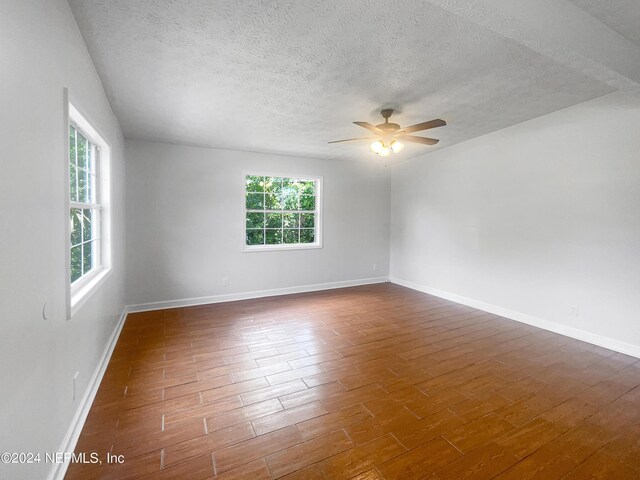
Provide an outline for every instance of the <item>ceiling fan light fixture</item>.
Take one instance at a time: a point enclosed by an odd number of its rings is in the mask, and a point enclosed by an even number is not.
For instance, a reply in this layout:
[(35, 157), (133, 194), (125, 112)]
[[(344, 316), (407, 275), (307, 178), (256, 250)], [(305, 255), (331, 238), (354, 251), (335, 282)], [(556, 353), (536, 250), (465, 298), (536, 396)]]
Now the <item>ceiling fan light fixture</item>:
[(390, 145), (390, 149), (395, 153), (397, 153), (401, 151), (404, 147), (404, 144), (397, 140), (393, 140)]
[(374, 153), (379, 154), (383, 154), (381, 153), (384, 149), (388, 149), (387, 148), (381, 140), (377, 140), (371, 144), (371, 149)]

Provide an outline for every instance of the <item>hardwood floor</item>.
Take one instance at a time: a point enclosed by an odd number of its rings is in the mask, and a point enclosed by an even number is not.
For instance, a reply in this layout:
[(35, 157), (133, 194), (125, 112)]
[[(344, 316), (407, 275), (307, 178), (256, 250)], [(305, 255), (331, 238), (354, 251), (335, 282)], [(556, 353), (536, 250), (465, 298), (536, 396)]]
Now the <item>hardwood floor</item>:
[[(71, 464), (66, 479), (306, 479), (501, 479), (533, 479), (640, 478), (640, 364), (637, 359), (391, 284), (377, 285), (129, 315), (75, 451), (99, 453), (102, 465)], [(124, 464), (105, 464), (105, 452), (124, 456)]]

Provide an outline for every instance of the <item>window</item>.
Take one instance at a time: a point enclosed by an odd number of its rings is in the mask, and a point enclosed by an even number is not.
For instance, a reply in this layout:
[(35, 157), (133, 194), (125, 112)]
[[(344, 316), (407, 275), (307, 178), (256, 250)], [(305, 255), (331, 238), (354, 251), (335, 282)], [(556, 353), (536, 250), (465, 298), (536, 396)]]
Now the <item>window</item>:
[(320, 177), (250, 174), (244, 175), (245, 185), (245, 226), (244, 245), (245, 251), (312, 248), (321, 248), (321, 192), (322, 182)]
[(70, 280), (72, 285), (93, 272), (101, 266), (100, 257), (100, 231), (101, 209), (98, 187), (99, 151), (96, 145), (87, 139), (87, 135), (82, 132), (77, 126), (71, 124), (69, 130), (70, 178)]
[(109, 230), (108, 206), (109, 194), (109, 147), (90, 124), (85, 120), (73, 106), (69, 104), (69, 156), (68, 161), (69, 183), (69, 242), (68, 253), (69, 303), (71, 316), (90, 292), (96, 288), (109, 271), (110, 249), (107, 241)]

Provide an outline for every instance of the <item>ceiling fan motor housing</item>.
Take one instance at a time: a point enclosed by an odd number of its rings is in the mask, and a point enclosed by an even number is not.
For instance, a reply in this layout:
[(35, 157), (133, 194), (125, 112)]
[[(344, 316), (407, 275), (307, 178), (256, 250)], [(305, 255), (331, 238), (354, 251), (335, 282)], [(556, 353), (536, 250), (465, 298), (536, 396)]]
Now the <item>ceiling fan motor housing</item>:
[(394, 110), (392, 109), (382, 109), (380, 113), (385, 120), (387, 119), (393, 114)]
[(389, 123), (388, 118), (393, 114), (394, 110), (392, 109), (384, 109), (380, 112), (385, 121), (386, 122), (376, 125), (377, 128), (386, 132), (392, 133), (400, 129), (400, 125), (395, 123)]
[(391, 133), (396, 131), (400, 129), (400, 125), (395, 123), (383, 123), (375, 126), (383, 131), (387, 131)]

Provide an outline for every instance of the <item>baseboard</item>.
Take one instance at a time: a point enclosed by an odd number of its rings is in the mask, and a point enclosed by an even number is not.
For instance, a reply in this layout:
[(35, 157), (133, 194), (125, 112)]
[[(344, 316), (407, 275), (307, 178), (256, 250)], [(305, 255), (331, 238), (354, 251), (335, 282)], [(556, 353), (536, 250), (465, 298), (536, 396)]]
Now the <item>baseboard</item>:
[(389, 281), (396, 284), (448, 300), (513, 320), (599, 346), (634, 357), (640, 358), (640, 346), (592, 333), (587, 331), (512, 310), (449, 292), (390, 276)]
[(243, 292), (228, 294), (154, 302), (134, 305), (129, 305), (126, 310), (130, 313), (184, 307), (243, 300), (266, 297), (292, 294), (326, 290), (342, 288), (388, 282), (388, 277), (376, 277), (370, 278), (300, 286), (256, 291)]
[[(62, 442), (58, 452), (74, 452), (78, 440), (88, 414), (96, 395), (101, 382), (122, 329), (128, 312), (127, 307), (125, 307), (106, 345), (101, 358), (92, 376), (88, 386)], [(63, 480), (69, 465), (69, 459), (63, 463), (54, 464), (47, 478), (49, 480)]]

